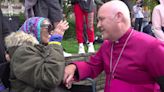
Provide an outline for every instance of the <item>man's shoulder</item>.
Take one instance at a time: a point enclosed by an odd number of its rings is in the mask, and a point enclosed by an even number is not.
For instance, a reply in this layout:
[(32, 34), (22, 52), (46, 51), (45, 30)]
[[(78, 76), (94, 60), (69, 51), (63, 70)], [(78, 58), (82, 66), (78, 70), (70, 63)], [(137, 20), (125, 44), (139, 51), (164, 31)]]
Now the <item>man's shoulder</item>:
[(141, 44), (145, 45), (143, 44), (147, 45), (150, 45), (154, 43), (160, 42), (158, 39), (145, 33), (141, 32), (139, 32), (135, 31), (133, 37), (133, 39)]

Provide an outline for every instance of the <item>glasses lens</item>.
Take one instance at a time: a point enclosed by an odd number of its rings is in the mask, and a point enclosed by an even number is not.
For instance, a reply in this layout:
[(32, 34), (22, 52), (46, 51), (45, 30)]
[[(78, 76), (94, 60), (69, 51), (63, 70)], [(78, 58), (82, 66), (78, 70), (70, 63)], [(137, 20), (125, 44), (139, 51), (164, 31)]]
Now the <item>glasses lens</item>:
[(49, 25), (48, 28), (48, 32), (50, 33), (53, 29), (52, 25)]
[(40, 26), (47, 29), (50, 34), (53, 29), (53, 26), (50, 24), (44, 24)]

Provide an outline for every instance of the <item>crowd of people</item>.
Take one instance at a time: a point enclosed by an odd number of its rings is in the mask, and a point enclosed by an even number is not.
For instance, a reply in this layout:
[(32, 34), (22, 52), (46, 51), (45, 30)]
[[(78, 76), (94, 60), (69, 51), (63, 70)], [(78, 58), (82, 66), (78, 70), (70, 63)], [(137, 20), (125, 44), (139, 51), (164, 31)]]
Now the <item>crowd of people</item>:
[[(65, 32), (69, 27), (69, 23), (65, 20), (63, 20), (61, 4), (62, 2), (58, 0), (25, 0), (25, 14), (27, 19), (18, 31), (10, 33), (4, 24), (4, 19), (1, 9), (0, 12), (0, 39), (1, 43), (0, 50), (1, 54), (0, 55), (0, 92), (6, 91), (11, 92), (70, 92), (69, 89), (74, 82), (89, 78), (96, 78), (103, 70), (106, 76), (104, 92), (164, 92), (164, 43), (163, 44), (164, 36), (164, 0), (159, 0), (160, 4), (155, 7), (152, 14), (152, 23), (150, 22), (148, 13), (147, 12), (147, 8), (143, 8), (143, 0), (136, 0), (136, 3), (133, 7), (134, 21), (134, 29), (132, 26), (132, 19), (130, 13), (129, 6), (126, 0), (115, 0), (99, 2), (100, 6), (97, 15), (98, 22), (97, 25), (104, 41), (99, 49), (93, 57), (92, 55), (87, 63), (82, 61), (73, 63), (66, 65), (63, 50), (61, 43)], [(79, 53), (85, 53), (83, 35), (83, 25), (86, 21), (87, 28), (86, 32), (87, 32), (89, 44), (88, 45), (88, 52), (91, 53), (95, 52), (93, 43), (94, 39), (94, 28), (93, 24), (94, 20), (94, 0), (71, 0), (74, 7), (75, 19), (76, 24), (75, 26), (76, 36), (79, 46)], [(151, 32), (153, 36), (145, 34), (145, 30), (149, 33)]]

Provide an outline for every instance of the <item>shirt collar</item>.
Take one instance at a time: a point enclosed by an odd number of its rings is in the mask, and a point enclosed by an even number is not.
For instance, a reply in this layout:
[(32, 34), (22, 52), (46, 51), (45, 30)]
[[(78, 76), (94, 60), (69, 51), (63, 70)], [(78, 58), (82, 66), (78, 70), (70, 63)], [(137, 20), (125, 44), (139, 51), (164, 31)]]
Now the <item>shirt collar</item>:
[(128, 35), (130, 35), (130, 34), (133, 29), (131, 28), (129, 28), (125, 34), (116, 41), (114, 43), (116, 44), (125, 42), (126, 38), (127, 40)]

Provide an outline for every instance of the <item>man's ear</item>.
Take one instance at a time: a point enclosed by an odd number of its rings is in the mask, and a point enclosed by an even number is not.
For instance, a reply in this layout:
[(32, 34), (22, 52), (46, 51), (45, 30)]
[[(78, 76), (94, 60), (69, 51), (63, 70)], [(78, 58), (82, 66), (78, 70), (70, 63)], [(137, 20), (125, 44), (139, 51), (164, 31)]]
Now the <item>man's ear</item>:
[(124, 15), (120, 12), (118, 12), (117, 14), (116, 12), (116, 17), (115, 18), (117, 23), (118, 23), (122, 22), (123, 16)]

